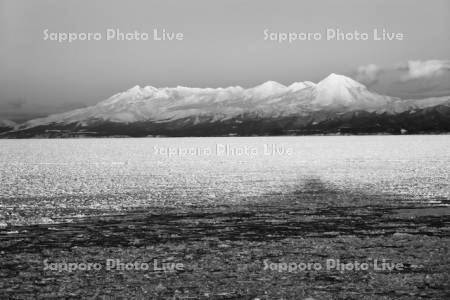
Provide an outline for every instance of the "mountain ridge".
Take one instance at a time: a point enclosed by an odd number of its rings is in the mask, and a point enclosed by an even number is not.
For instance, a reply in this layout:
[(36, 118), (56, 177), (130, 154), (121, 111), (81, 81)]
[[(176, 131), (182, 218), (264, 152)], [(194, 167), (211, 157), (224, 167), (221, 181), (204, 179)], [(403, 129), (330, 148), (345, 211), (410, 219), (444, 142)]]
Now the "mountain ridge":
[[(148, 127), (142, 134), (151, 135), (165, 134), (172, 132), (183, 135), (183, 131), (190, 132), (192, 128), (204, 127), (206, 136), (209, 128), (223, 125), (226, 130), (215, 129), (216, 134), (234, 134), (233, 129), (242, 125), (229, 126), (230, 121), (237, 124), (256, 123), (279, 123), (279, 120), (297, 118), (298, 121), (284, 127), (276, 124), (277, 132), (287, 132), (313, 126), (321, 122), (327, 122), (347, 113), (359, 111), (388, 118), (408, 112), (412, 113), (429, 108), (450, 105), (450, 97), (439, 97), (415, 100), (407, 100), (378, 94), (369, 90), (362, 84), (348, 77), (332, 73), (316, 84), (308, 81), (291, 83), (288, 87), (272, 80), (248, 89), (237, 86), (222, 88), (192, 88), (179, 86), (175, 87), (156, 88), (151, 86), (140, 87), (138, 85), (91, 106), (32, 120), (16, 126), (5, 135), (9, 137), (20, 136), (27, 132), (34, 132), (30, 136), (48, 133), (49, 130), (65, 130), (70, 133), (83, 132), (96, 132), (108, 124), (113, 128), (120, 128), (120, 134), (135, 136), (134, 129)], [(119, 134), (103, 130), (106, 135)], [(256, 134), (265, 134), (255, 129)], [(196, 134), (201, 135), (202, 128)], [(309, 120), (307, 124), (302, 120)]]

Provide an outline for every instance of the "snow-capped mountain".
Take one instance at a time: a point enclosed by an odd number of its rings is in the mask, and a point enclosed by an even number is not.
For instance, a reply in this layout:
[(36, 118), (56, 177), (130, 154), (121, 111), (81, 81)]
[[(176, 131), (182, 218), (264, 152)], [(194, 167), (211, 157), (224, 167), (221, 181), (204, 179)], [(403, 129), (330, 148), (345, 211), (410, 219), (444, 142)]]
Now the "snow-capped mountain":
[(363, 85), (343, 75), (331, 74), (318, 83), (307, 82), (297, 82), (287, 86), (273, 81), (269, 81), (255, 87), (246, 89), (239, 86), (223, 88), (192, 88), (179, 86), (172, 88), (157, 88), (149, 86), (143, 87), (136, 86), (124, 92), (116, 94), (96, 105), (29, 121), (19, 126), (12, 132), (46, 132), (50, 130), (102, 132), (111, 130), (106, 128), (117, 128), (111, 131), (116, 134), (133, 135), (133, 130), (141, 135), (168, 134), (173, 130), (182, 133), (184, 129), (199, 128), (195, 135), (202, 135), (202, 126), (214, 127), (218, 134), (233, 133), (233, 128), (237, 128), (249, 122), (262, 122), (269, 123), (274, 120), (297, 120), (290, 125), (277, 125), (277, 129), (284, 126), (290, 130), (316, 125), (334, 118), (354, 112), (364, 112), (378, 116), (385, 115), (390, 117), (407, 112), (412, 112), (442, 105), (449, 105), (450, 98), (446, 97), (416, 100), (404, 100), (378, 94), (370, 91)]

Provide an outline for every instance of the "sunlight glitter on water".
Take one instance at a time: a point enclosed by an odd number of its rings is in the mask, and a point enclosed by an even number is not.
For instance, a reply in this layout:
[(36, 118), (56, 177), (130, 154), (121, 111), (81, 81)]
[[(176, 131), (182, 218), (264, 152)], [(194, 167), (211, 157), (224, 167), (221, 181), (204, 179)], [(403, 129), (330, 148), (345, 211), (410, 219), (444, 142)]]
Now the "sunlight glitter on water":
[(294, 137), (228, 137), (206, 138), (60, 139), (0, 140), (0, 198), (54, 197), (136, 193), (149, 195), (143, 201), (158, 201), (162, 198), (179, 197), (188, 197), (210, 201), (231, 201), (241, 197), (256, 196), (274, 192), (290, 192), (301, 187), (303, 181), (313, 178), (338, 189), (359, 189), (376, 194), (382, 193), (400, 195), (414, 199), (431, 200), (439, 198), (450, 199), (450, 137), (446, 135), (426, 136), (324, 136)]

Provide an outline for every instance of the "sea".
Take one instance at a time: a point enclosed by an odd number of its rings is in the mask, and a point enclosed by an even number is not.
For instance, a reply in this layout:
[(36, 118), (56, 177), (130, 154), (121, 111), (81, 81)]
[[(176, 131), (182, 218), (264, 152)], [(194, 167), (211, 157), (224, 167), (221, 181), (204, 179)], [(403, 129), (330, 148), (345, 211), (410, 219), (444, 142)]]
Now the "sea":
[(119, 210), (132, 207), (233, 205), (248, 201), (257, 201), (266, 195), (285, 194), (300, 190), (312, 181), (339, 191), (361, 191), (367, 194), (384, 195), (414, 202), (446, 204), (450, 198), (450, 135), (370, 135), (366, 136), (290, 136), (268, 137), (140, 138), (29, 139), (0, 139), (0, 209), (25, 210), (58, 208), (62, 214), (70, 212), (69, 207)]

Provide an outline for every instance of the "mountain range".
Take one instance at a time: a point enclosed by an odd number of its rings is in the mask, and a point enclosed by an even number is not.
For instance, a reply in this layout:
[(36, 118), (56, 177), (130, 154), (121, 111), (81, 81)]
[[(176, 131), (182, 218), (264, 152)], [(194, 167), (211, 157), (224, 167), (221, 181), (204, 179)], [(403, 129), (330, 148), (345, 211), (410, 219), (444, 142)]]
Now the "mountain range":
[(273, 81), (269, 81), (255, 87), (246, 89), (239, 86), (223, 88), (192, 88), (179, 86), (171, 88), (140, 87), (136, 86), (126, 91), (115, 95), (95, 105), (21, 123), (0, 122), (0, 137), (12, 138), (23, 137), (137, 136), (194, 136), (316, 134), (320, 134), (431, 133), (450, 132), (450, 96), (419, 99), (402, 99), (378, 94), (368, 89), (362, 84), (343, 75), (332, 74), (317, 83), (309, 82), (297, 82), (287, 86)]

